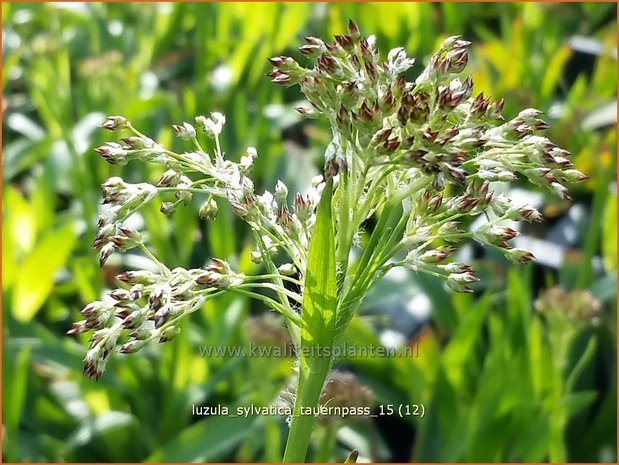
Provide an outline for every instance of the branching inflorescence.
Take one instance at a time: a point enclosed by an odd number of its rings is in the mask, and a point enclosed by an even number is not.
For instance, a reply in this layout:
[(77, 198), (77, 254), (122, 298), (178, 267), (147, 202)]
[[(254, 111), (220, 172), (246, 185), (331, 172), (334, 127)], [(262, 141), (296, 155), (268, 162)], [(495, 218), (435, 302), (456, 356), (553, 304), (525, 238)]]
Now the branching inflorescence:
[[(535, 257), (528, 251), (511, 247), (509, 242), (518, 232), (504, 225), (508, 221), (541, 221), (541, 214), (531, 206), (517, 204), (493, 190), (493, 181), (511, 182), (523, 178), (568, 200), (566, 184), (586, 179), (584, 175), (571, 167), (568, 153), (537, 133), (548, 127), (538, 110), (526, 109), (507, 122), (501, 114), (504, 100), (492, 101), (481, 94), (473, 97), (473, 79), (458, 77), (467, 64), (469, 43), (458, 36), (447, 38), (417, 78), (409, 83), (402, 74), (415, 64), (402, 48), (391, 50), (383, 62), (373, 36), (362, 38), (355, 23), (351, 21), (347, 35), (336, 36), (333, 45), (309, 36), (299, 50), (316, 64), (308, 69), (289, 57), (271, 58), (273, 69), (269, 74), (273, 82), (288, 86), (299, 85), (309, 104), (296, 110), (308, 118), (327, 118), (333, 137), (326, 150), (323, 175), (313, 180), (311, 192), (291, 196), (281, 180), (272, 192), (256, 193), (249, 173), (258, 152), (250, 147), (238, 163), (225, 159), (219, 140), (226, 117), (218, 113), (195, 117), (195, 124), (173, 125), (176, 135), (191, 145), (191, 151), (176, 154), (139, 132), (123, 116), (108, 117), (102, 128), (130, 133), (121, 143), (110, 142), (95, 150), (110, 163), (122, 165), (133, 159), (162, 165), (164, 173), (157, 184), (131, 184), (115, 176), (102, 184), (105, 209), (99, 220), (94, 246), (99, 251), (102, 266), (111, 253), (137, 247), (158, 266), (158, 272), (138, 270), (121, 273), (118, 278), (125, 285), (108, 293), (106, 300), (90, 303), (81, 311), (86, 319), (73, 324), (70, 334), (94, 330), (85, 362), (85, 374), (99, 379), (109, 354), (116, 350), (122, 353), (135, 352), (151, 340), (168, 341), (177, 333), (179, 320), (202, 307), (205, 302), (227, 291), (255, 298), (284, 316), (296, 345), (299, 340), (308, 245), (315, 220), (316, 207), (327, 180), (332, 179), (337, 273), (337, 330), (340, 335), (366, 293), (390, 268), (398, 266), (444, 278), (450, 289), (470, 293), (469, 284), (478, 280), (471, 266), (453, 261), (449, 257), (469, 239), (500, 251), (513, 263), (527, 263)], [(196, 196), (204, 196), (200, 216), (213, 219), (217, 214), (216, 198), (227, 202), (236, 215), (250, 225), (256, 247), (251, 259), (262, 266), (263, 273), (252, 277), (235, 272), (225, 260), (215, 259), (203, 269), (169, 269), (152, 254), (140, 232), (126, 225), (127, 218), (165, 191), (175, 195), (175, 202), (162, 202), (161, 212), (172, 215), (179, 204), (187, 205)], [(488, 222), (474, 230), (462, 226), (466, 219), (484, 213)], [(203, 149), (197, 137), (200, 128), (215, 142), (212, 154)], [(363, 227), (372, 216), (377, 218), (376, 227), (366, 234)]]

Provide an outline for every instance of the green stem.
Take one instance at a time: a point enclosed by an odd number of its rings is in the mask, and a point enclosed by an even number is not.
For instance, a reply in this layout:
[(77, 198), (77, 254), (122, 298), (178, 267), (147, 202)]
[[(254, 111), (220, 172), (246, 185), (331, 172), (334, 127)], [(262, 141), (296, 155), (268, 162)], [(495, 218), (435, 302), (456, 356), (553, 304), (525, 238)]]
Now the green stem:
[(230, 287), (226, 289), (230, 292), (239, 294), (247, 296), (258, 300), (263, 302), (269, 307), (277, 311), (283, 315), (294, 324), (299, 325), (301, 324), (301, 317), (293, 311), (288, 309), (267, 296), (249, 291), (240, 287)]
[(140, 244), (138, 244), (138, 248), (152, 261), (155, 263), (165, 277), (170, 278), (171, 273), (167, 266), (162, 263), (143, 243)]
[(297, 463), (304, 462), (309, 444), (315, 419), (313, 413), (304, 412), (304, 409), (312, 408), (318, 405), (323, 386), (331, 366), (331, 359), (326, 357), (322, 357), (322, 362), (318, 368), (314, 365), (314, 370), (310, 370), (305, 357), (300, 357), (300, 372), (299, 385), (297, 390), (293, 413), (293, 416), (283, 460), (284, 463)]
[(337, 255), (336, 260), (339, 270), (346, 270), (348, 266), (348, 262), (352, 240), (353, 229), (351, 227), (350, 191), (353, 186), (346, 172), (342, 172), (341, 177), (340, 186), (338, 190), (340, 197), (338, 205), (338, 215), (339, 225), (338, 242), (336, 251)]
[[(291, 307), (288, 298), (280, 292), (277, 292), (279, 300), (285, 310), (285, 314), (291, 316), (286, 318), (286, 324), (289, 330), (295, 348), (299, 348), (301, 339), (299, 325), (295, 320), (300, 319), (300, 317)], [(277, 275), (273, 279), (276, 284), (281, 287), (284, 288), (283, 282), (275, 266), (264, 242), (261, 236), (257, 231), (253, 231), (254, 238), (259, 249), (262, 254), (265, 266), (270, 275)]]
[(337, 428), (335, 424), (325, 426), (322, 430), (322, 433), (317, 451), (314, 458), (314, 463), (328, 463), (336, 443), (336, 438)]
[(258, 282), (246, 282), (239, 287), (248, 288), (252, 287), (255, 288), (260, 288), (273, 290), (277, 292), (280, 292), (287, 296), (291, 300), (292, 300), (300, 304), (302, 303), (302, 297), (292, 292), (281, 286), (278, 286), (268, 282), (264, 283)]

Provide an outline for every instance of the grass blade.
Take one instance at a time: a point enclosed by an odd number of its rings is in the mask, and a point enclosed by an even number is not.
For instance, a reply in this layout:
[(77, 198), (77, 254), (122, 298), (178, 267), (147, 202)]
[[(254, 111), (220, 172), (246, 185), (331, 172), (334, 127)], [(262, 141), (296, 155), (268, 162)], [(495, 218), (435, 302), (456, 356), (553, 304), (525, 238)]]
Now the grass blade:
[(299, 380), (291, 427), (284, 457), (284, 462), (301, 462), (305, 459), (314, 421), (313, 414), (303, 414), (302, 409), (317, 406), (325, 379), (331, 367), (332, 357), (325, 351), (334, 345), (337, 299), (335, 253), (335, 245), (331, 206), (332, 192), (332, 183), (330, 179), (325, 187), (317, 211), (316, 222), (309, 246), (308, 263), (305, 281), (303, 303), (303, 326), (301, 332), (301, 348), (299, 362)]

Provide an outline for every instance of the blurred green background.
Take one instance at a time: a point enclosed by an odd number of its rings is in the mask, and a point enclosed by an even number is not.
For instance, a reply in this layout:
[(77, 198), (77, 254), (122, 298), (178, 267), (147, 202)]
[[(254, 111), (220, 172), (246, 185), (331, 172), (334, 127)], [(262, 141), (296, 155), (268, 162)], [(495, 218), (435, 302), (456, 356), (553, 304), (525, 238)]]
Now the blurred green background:
[[(97, 129), (105, 115), (120, 114), (162, 144), (182, 149), (169, 126), (218, 110), (228, 118), (223, 141), (225, 152), (235, 160), (251, 144), (260, 153), (254, 173), (258, 189), (270, 189), (281, 178), (294, 190), (304, 188), (318, 168), (330, 132), (323, 122), (303, 122), (293, 111), (302, 94), (269, 83), (267, 57), (285, 54), (299, 57), (296, 47), (308, 34), (328, 40), (344, 31), (349, 17), (358, 22), (363, 34), (376, 34), (383, 53), (400, 45), (418, 60), (412, 72), (417, 73), (444, 37), (460, 33), (473, 43), (467, 73), (472, 73), (476, 92), (506, 99), (506, 118), (531, 105), (546, 112), (550, 139), (573, 153), (574, 164), (591, 179), (572, 189), (574, 202), (559, 201), (522, 184), (511, 193), (537, 205), (548, 219), (541, 227), (522, 229), (521, 244), (532, 249), (540, 261), (531, 267), (513, 267), (500, 258), (471, 247), (468, 252), (484, 283), (474, 295), (451, 295), (439, 282), (410, 274), (390, 276), (376, 288), (346, 335), (351, 344), (409, 344), (419, 348), (419, 357), (339, 360), (335, 365), (355, 373), (359, 382), (373, 390), (374, 405), (424, 404), (425, 416), (362, 418), (318, 427), (313, 460), (342, 461), (353, 447), (372, 461), (616, 461), (616, 60), (616, 3), (481, 4), (367, 3), (358, 4), (262, 3), (198, 4), (79, 3), (3, 4), (2, 276), (3, 304), (3, 461), (280, 461), (288, 427), (282, 417), (192, 416), (192, 406), (272, 404), (292, 375), (292, 359), (201, 357), (199, 347), (233, 345), (286, 343), (261, 306), (236, 296), (210, 302), (187, 322), (176, 341), (129, 356), (115, 356), (98, 384), (80, 375), (88, 335), (76, 338), (63, 335), (84, 305), (116, 285), (112, 277), (121, 270), (145, 267), (145, 258), (135, 252), (113, 257), (101, 271), (91, 246), (100, 198), (99, 185), (110, 175), (121, 175), (131, 182), (158, 180), (158, 169), (134, 163), (122, 168), (109, 166), (91, 150), (116, 136)], [(153, 252), (170, 266), (200, 267), (212, 256), (228, 258), (240, 271), (252, 273), (248, 232), (225, 208), (213, 223), (198, 220), (199, 203), (179, 210), (172, 220), (162, 216), (155, 201), (141, 215)]]

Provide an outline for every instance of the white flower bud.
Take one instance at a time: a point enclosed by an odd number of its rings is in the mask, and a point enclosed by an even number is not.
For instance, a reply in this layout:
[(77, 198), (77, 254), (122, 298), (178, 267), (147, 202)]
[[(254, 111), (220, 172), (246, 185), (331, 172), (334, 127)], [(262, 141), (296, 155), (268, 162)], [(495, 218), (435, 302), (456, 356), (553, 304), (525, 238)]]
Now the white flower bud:
[(223, 129), (226, 119), (224, 115), (218, 112), (212, 112), (210, 119), (203, 116), (197, 116), (195, 119), (196, 123), (201, 126), (204, 131), (211, 137), (214, 138), (220, 135)]
[(195, 129), (190, 123), (185, 122), (181, 125), (173, 125), (173, 129), (174, 129), (178, 138), (185, 140), (190, 140), (195, 139), (196, 135)]
[(275, 196), (277, 200), (280, 204), (285, 204), (287, 200), (288, 190), (287, 186), (280, 180), (278, 180), (275, 189)]
[(296, 268), (293, 264), (289, 263), (287, 263), (278, 267), (278, 270), (281, 275), (286, 276), (291, 276), (295, 274), (296, 272)]
[(571, 198), (566, 187), (557, 182), (552, 182), (550, 185), (551, 188), (556, 195), (560, 197), (564, 200), (570, 200)]
[(218, 212), (218, 207), (216, 202), (214, 199), (210, 198), (202, 204), (199, 210), (199, 217), (202, 219), (213, 219), (217, 216)]
[(247, 173), (253, 165), (254, 162), (257, 157), (257, 150), (253, 147), (248, 147), (247, 150), (246, 155), (242, 156), (239, 165), (240, 168), (243, 173)]

